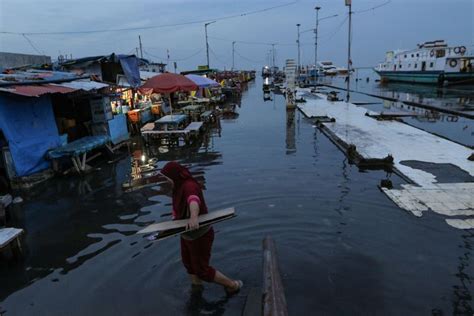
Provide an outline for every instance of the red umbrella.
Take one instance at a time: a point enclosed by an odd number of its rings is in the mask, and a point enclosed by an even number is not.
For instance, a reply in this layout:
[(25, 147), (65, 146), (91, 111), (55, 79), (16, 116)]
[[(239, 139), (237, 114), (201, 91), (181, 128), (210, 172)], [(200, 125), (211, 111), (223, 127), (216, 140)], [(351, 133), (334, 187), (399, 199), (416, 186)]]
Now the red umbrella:
[(169, 73), (164, 73), (153, 77), (147, 80), (141, 88), (144, 89), (152, 89), (156, 93), (170, 93), (180, 91), (194, 91), (198, 90), (198, 86), (192, 81), (184, 76), (179, 74)]
[(151, 90), (156, 93), (167, 94), (169, 98), (170, 104), (171, 116), (173, 112), (172, 107), (172, 102), (170, 94), (174, 92), (181, 91), (194, 91), (198, 90), (198, 86), (192, 81), (184, 76), (179, 74), (169, 73), (164, 73), (153, 77), (147, 80), (144, 85), (141, 86), (141, 89), (146, 90)]

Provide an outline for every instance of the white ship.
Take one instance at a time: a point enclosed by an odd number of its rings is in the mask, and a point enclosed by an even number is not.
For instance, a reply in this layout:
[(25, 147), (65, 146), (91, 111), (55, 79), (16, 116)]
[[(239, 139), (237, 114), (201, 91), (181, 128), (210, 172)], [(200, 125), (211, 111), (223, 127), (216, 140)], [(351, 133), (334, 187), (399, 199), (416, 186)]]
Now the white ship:
[(418, 48), (411, 50), (404, 50), (390, 51), (386, 53), (386, 60), (374, 69), (380, 76), (382, 81), (388, 82), (391, 81), (416, 83), (435, 84), (474, 83), (474, 55), (468, 53), (467, 48), (463, 46), (449, 47), (444, 40), (438, 40), (436, 41), (427, 42), (418, 45)]

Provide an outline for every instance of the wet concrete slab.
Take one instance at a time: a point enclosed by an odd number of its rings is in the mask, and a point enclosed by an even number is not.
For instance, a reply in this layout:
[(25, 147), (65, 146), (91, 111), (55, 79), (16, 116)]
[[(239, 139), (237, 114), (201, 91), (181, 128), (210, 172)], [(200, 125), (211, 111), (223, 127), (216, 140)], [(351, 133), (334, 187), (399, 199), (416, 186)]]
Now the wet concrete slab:
[[(349, 146), (353, 145), (361, 156), (365, 159), (383, 159), (389, 155), (393, 156), (393, 167), (407, 179), (411, 181), (412, 185), (405, 185), (402, 190), (395, 190), (383, 189), (384, 193), (400, 207), (418, 216), (429, 210), (447, 216), (474, 216), (474, 206), (472, 201), (474, 194), (474, 163), (467, 159), (472, 153), (472, 149), (449, 140), (397, 121), (385, 121), (377, 120), (366, 115), (373, 112), (361, 107), (341, 101), (327, 101), (325, 94), (311, 94), (309, 89), (300, 89), (297, 93), (297, 98), (303, 97), (306, 101), (297, 105), (307, 118), (325, 118), (321, 124), (340, 141)], [(468, 226), (464, 221), (462, 225), (452, 225), (453, 227)]]

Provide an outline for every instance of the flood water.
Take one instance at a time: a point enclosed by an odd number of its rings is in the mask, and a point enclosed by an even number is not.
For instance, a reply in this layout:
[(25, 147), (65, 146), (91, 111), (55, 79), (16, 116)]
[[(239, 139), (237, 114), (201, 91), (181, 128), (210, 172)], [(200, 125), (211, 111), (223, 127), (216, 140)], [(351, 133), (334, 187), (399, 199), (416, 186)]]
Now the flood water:
[(338, 148), (297, 111), (287, 111), (283, 96), (273, 95), (272, 100), (263, 102), (262, 79), (258, 78), (243, 94), (238, 118), (221, 121), (221, 130), (213, 132), (201, 147), (169, 152), (156, 149), (141, 150), (136, 143), (134, 157), (158, 158), (160, 167), (170, 158), (183, 162), (204, 181), (206, 202), (211, 210), (235, 206), (238, 218), (217, 224), (212, 261), (214, 266), (229, 276), (243, 280), (244, 288), (236, 297), (226, 298), (223, 290), (215, 285), (207, 285), (202, 296), (192, 294), (187, 276), (181, 264), (178, 237), (155, 242), (134, 234), (142, 227), (157, 220), (167, 220), (171, 202), (167, 187), (161, 184), (125, 191), (121, 185), (130, 181), (132, 160), (128, 155), (114, 163), (101, 163), (100, 169), (82, 178), (70, 177), (49, 181), (25, 196), (22, 204), (15, 205), (14, 226), (25, 228), (27, 253), (23, 262), (3, 261), (0, 267), (0, 314), (11, 315), (240, 315), (250, 288), (262, 286), (262, 239), (270, 234), (276, 242), (279, 262), (290, 315), (472, 315), (472, 302), (474, 269), (473, 262), (474, 232), (457, 230), (447, 225), (443, 217), (427, 211), (420, 219), (399, 208), (378, 189), (379, 181), (390, 178), (396, 187), (404, 181), (395, 175), (380, 171), (361, 171), (349, 162)]
[[(417, 115), (410, 117), (404, 117), (403, 122), (460, 143), (467, 146), (474, 147), (474, 124), (472, 118), (474, 114), (474, 91), (472, 85), (454, 85), (439, 87), (432, 85), (426, 85), (403, 83), (396, 83), (380, 84), (378, 75), (372, 69), (359, 69), (352, 77), (350, 89), (361, 93), (351, 93), (351, 102), (371, 103), (362, 105), (368, 109), (378, 112), (405, 112)], [(326, 77), (320, 81), (321, 83), (346, 89), (345, 77)], [(408, 105), (402, 102), (412, 102), (470, 115), (471, 119), (459, 115)], [(365, 94), (375, 95), (400, 100), (400, 102), (393, 102), (370, 96)], [(340, 98), (346, 99), (346, 91), (339, 91)]]

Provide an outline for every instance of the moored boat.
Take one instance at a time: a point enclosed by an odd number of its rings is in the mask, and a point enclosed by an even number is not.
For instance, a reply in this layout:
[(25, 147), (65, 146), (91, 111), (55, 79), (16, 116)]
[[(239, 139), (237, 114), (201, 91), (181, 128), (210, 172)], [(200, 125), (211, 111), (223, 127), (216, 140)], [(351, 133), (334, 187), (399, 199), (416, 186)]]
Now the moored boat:
[(438, 41), (427, 42), (418, 45), (418, 48), (411, 50), (400, 50), (387, 52), (385, 61), (377, 66), (375, 70), (380, 76), (382, 81), (388, 82), (389, 81), (432, 84), (437, 84), (470, 83), (474, 82), (474, 55), (469, 54), (465, 46), (449, 47), (444, 40), (436, 40)]

